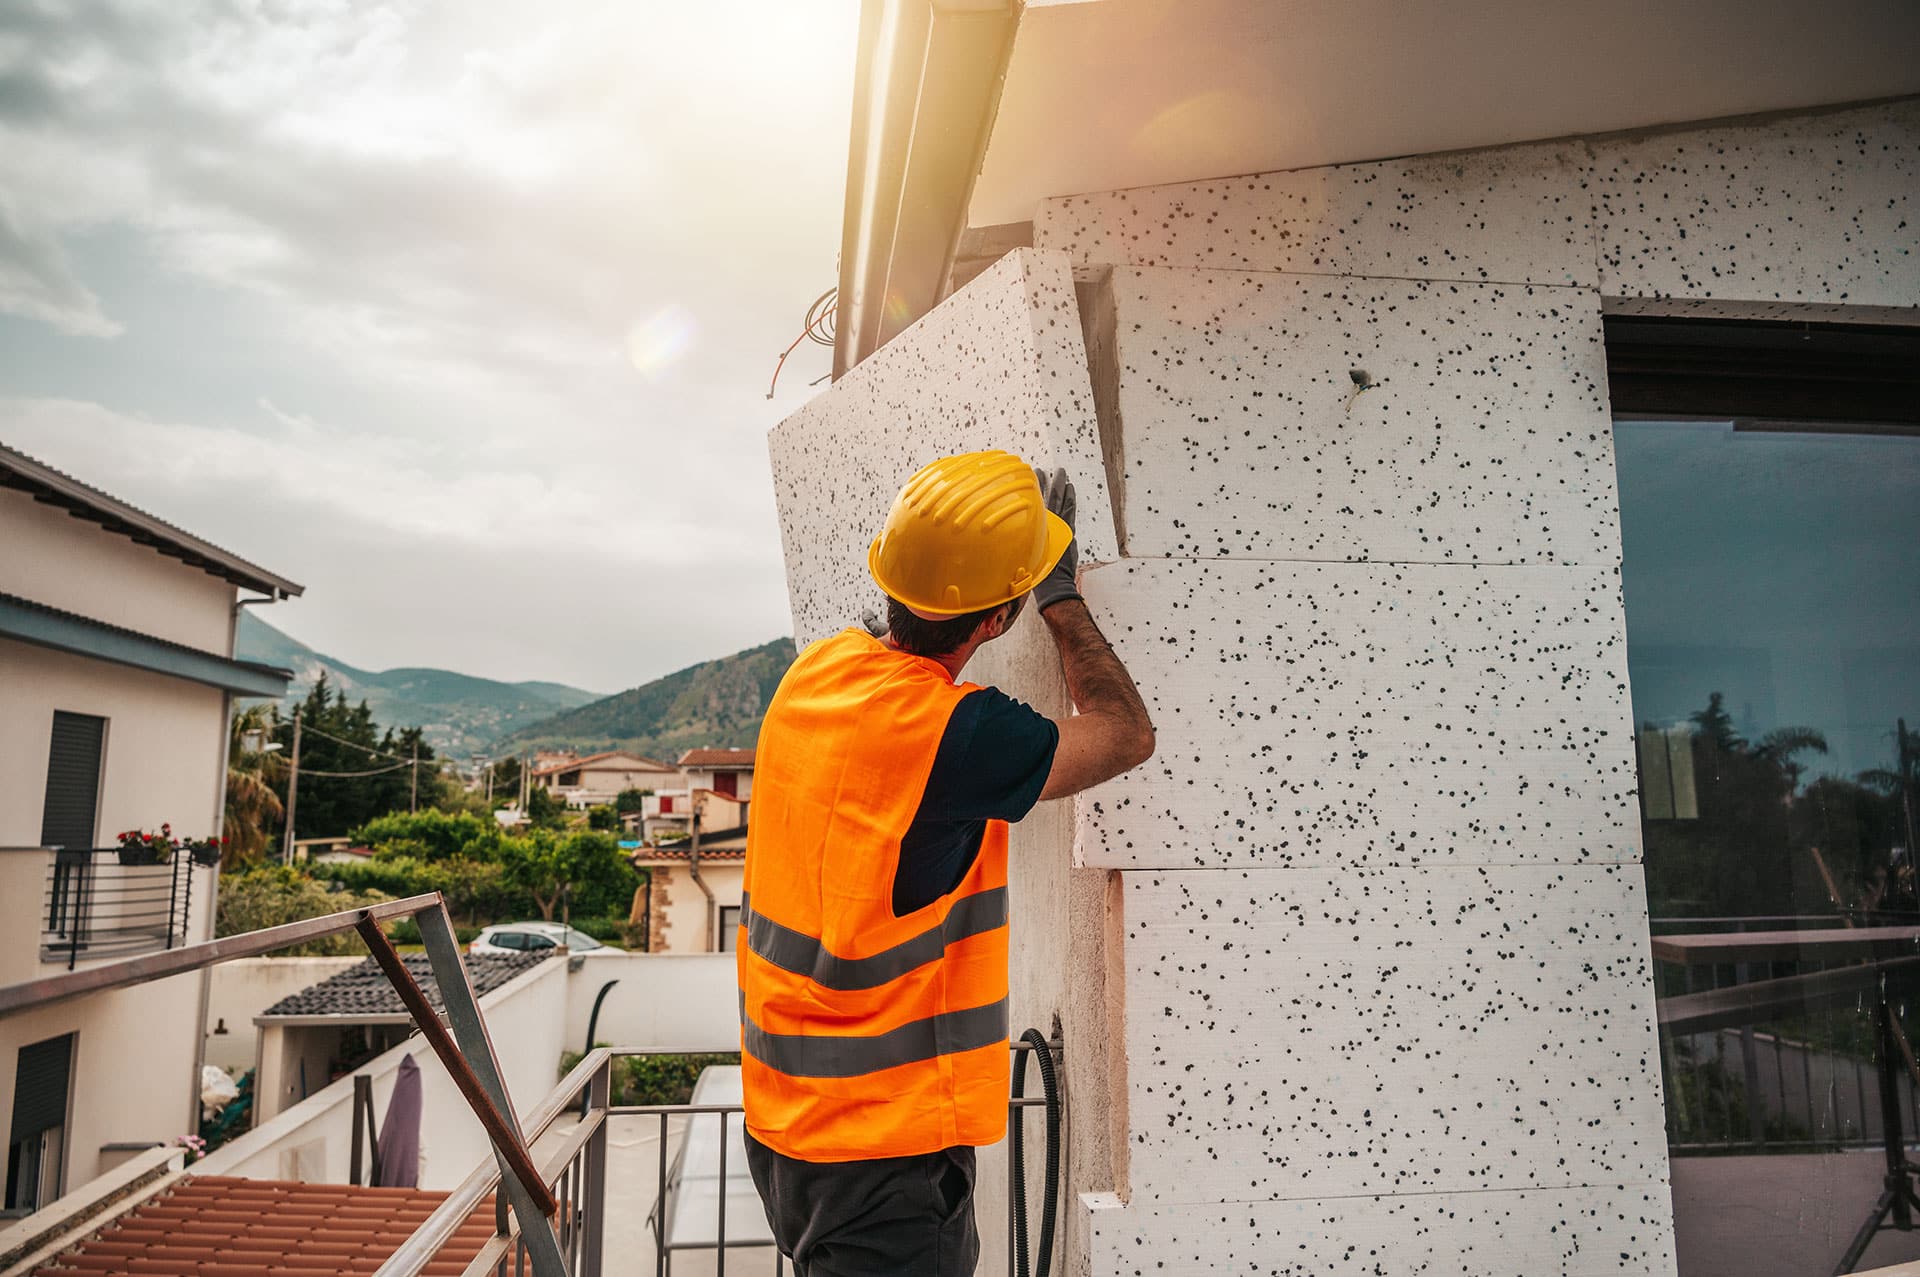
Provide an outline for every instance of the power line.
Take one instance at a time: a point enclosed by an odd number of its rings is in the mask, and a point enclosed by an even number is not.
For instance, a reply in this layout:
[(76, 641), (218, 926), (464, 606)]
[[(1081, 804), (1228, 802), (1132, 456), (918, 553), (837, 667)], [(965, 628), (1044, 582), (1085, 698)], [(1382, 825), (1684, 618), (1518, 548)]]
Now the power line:
[(331, 777), (363, 777), (386, 774), (401, 770), (412, 765), (407, 759), (390, 766), (370, 770), (341, 772), (333, 771), (324, 771), (302, 768), (300, 774), (303, 778), (312, 776)]
[(338, 743), (376, 755), (393, 759), (402, 764), (408, 764), (411, 760), (395, 754), (339, 737), (308, 724), (304, 730), (308, 733), (321, 736)]

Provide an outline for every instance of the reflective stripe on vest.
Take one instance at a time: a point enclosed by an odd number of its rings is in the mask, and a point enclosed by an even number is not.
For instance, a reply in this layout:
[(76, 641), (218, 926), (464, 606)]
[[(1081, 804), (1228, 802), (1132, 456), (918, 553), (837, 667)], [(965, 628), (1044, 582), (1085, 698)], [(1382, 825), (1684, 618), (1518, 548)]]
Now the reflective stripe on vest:
[(913, 825), (953, 709), (975, 687), (955, 683), (939, 663), (888, 648), (863, 631), (851, 630), (809, 646), (787, 671), (760, 729), (737, 944), (743, 1088), (747, 1127), (757, 1140), (789, 1158), (823, 1162), (918, 1155), (953, 1146), (992, 1144), (1005, 1134), (1009, 1079), (1007, 825), (988, 820), (974, 862), (953, 889), (908, 915), (894, 914), (891, 895), (903, 839)]
[(763, 1063), (791, 1077), (848, 1078), (1005, 1042), (1009, 1035), (1009, 1001), (1004, 998), (991, 1005), (943, 1013), (911, 1022), (876, 1036), (836, 1036), (769, 1033), (757, 1026), (745, 1010), (743, 993), (741, 1015), (744, 1048)]
[(778, 968), (810, 979), (822, 987), (838, 991), (853, 991), (877, 988), (944, 956), (947, 947), (962, 939), (1008, 925), (1007, 888), (999, 886), (956, 900), (943, 921), (884, 951), (864, 958), (844, 958), (829, 952), (819, 940), (752, 912), (750, 894), (743, 895), (741, 908), (748, 949)]

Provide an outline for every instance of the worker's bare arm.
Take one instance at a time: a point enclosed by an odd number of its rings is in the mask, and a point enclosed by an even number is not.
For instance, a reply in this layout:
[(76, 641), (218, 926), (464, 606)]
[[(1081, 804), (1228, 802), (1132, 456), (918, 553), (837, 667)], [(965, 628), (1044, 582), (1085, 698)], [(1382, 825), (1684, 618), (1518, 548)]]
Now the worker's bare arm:
[(1066, 598), (1048, 607), (1041, 613), (1058, 646), (1069, 694), (1079, 713), (1061, 722), (1059, 739), (1049, 775), (1039, 800), (1066, 797), (1109, 779), (1148, 760), (1155, 749), (1155, 732), (1136, 686), (1080, 599)]

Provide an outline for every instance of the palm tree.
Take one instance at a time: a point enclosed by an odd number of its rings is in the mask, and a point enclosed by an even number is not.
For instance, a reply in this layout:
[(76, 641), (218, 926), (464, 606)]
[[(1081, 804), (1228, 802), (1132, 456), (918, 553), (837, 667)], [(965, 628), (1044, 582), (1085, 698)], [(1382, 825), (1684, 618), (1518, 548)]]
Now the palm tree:
[(264, 747), (278, 721), (277, 706), (267, 701), (246, 707), (234, 715), (231, 730), (225, 803), (226, 865), (253, 863), (264, 855), (285, 812), (276, 788), (284, 784), (287, 765), (283, 755)]

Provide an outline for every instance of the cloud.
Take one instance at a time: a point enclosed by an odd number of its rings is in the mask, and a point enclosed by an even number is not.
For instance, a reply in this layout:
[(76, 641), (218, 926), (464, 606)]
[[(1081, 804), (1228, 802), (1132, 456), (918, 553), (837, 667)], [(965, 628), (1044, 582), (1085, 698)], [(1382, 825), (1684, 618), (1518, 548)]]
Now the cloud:
[[(593, 687), (626, 686), (617, 670), (686, 662), (763, 640), (788, 626), (764, 433), (825, 366), (789, 368), (775, 406), (761, 398), (775, 358), (835, 269), (857, 4), (734, 0), (668, 7), (613, 0), (532, 10), (514, 0), (273, 0), (107, 0), (62, 4), (0, 3), (0, 306), (74, 339), (121, 334), (28, 366), (0, 360), (0, 436), (310, 585), (296, 633), (362, 664), (493, 664), (505, 676), (513, 653), (581, 662)], [(490, 607), (483, 625), (447, 623), (512, 581), (513, 605)], [(551, 615), (520, 601), (535, 598), (580, 622), (556, 650)], [(402, 599), (431, 596), (432, 614), (395, 623)]]
[(102, 312), (98, 298), (74, 276), (62, 248), (52, 236), (28, 231), (19, 225), (5, 201), (0, 199), (0, 310), (44, 322), (69, 335), (92, 337), (115, 337), (124, 329)]

